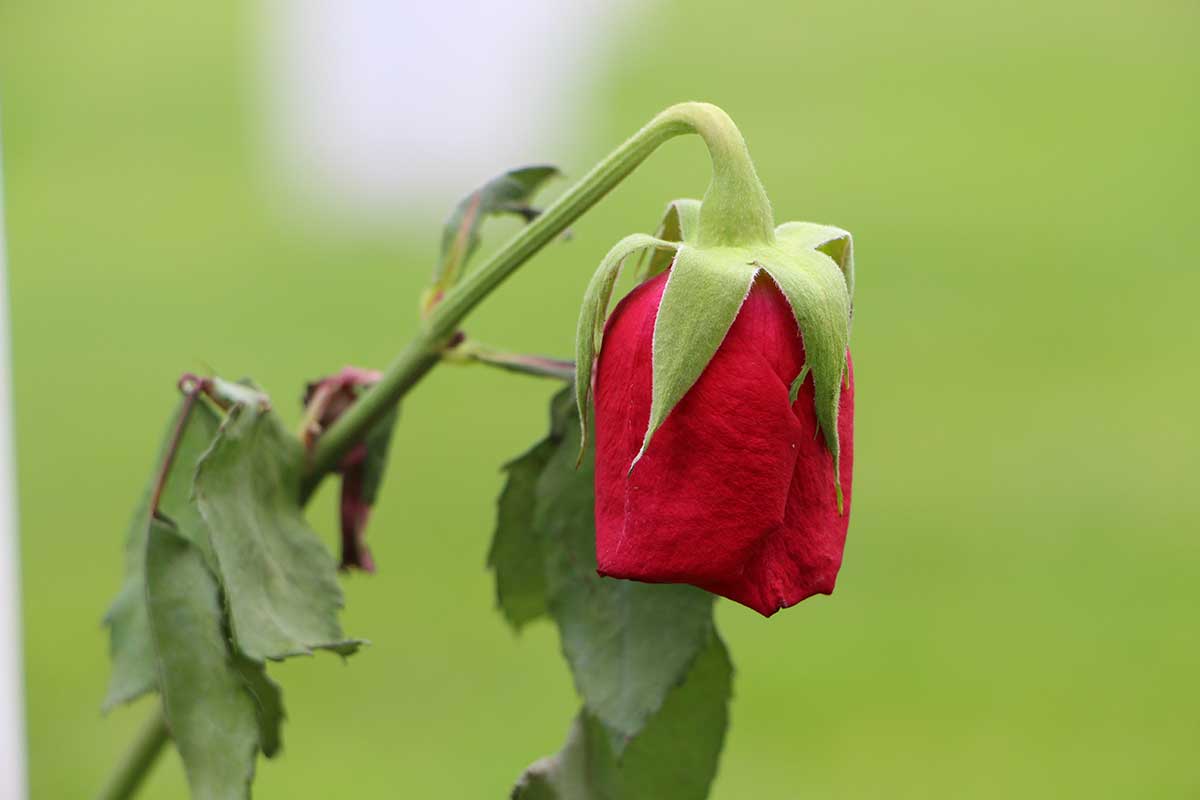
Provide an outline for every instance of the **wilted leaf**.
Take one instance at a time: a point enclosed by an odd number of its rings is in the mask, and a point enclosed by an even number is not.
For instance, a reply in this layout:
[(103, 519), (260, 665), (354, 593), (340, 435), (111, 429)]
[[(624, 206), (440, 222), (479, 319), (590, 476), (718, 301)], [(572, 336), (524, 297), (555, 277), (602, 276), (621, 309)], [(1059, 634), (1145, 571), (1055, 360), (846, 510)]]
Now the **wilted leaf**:
[(200, 510), (209, 530), (229, 608), (233, 638), (240, 652), (252, 660), (279, 659), (323, 648), (346, 654), (354, 651), (359, 643), (344, 638), (337, 616), (343, 602), (334, 561), (302, 515), (298, 499), (303, 455), (299, 442), (289, 436), (271, 411), (242, 406), (235, 408), (196, 472), (195, 491)]
[(604, 724), (584, 710), (576, 718), (563, 749), (557, 754), (534, 763), (520, 778), (512, 794), (513, 800), (704, 800), (715, 775), (726, 731), (733, 670), (724, 644), (714, 632), (702, 654), (695, 660), (683, 683), (669, 694), (660, 711), (647, 722), (642, 732), (619, 755), (611, 747), (611, 735)]
[(351, 452), (355, 455), (354, 463), (346, 463), (350, 458), (344, 460), (341, 472), (340, 525), (342, 543), (340, 565), (342, 569), (356, 568), (374, 573), (375, 563), (366, 542), (366, 529), (387, 464), (387, 457), (394, 427), (398, 417), (398, 409), (394, 408), (381, 418), (369, 431), (361, 447)]
[[(398, 415), (398, 408), (392, 408), (340, 460), (337, 470), (341, 477), (339, 516), (341, 539), (340, 568), (374, 572), (374, 562), (366, 543), (366, 529), (385, 469), (393, 431)], [(305, 415), (303, 438), (305, 447), (311, 448), (323, 432), (331, 427), (357, 401), (360, 394), (381, 378), (378, 371), (345, 366), (341, 371), (308, 384), (304, 395)]]
[[(568, 387), (553, 398), (551, 434), (515, 464), (503, 500), (494, 553), (503, 548), (502, 558), (496, 558), (499, 589), (524, 602), (524, 619), (538, 609), (541, 589), (530, 567), (543, 563), (545, 604), (559, 627), (564, 651), (587, 709), (610, 728), (617, 751), (636, 734), (674, 688), (713, 635), (712, 595), (690, 586), (641, 583), (598, 577), (594, 549), (594, 454), (588, 453), (581, 469), (574, 469), (579, 439), (572, 388)], [(531, 502), (529, 483), (535, 471), (539, 473)], [(535, 531), (540, 547), (535, 547), (530, 530)]]
[(157, 660), (165, 717), (185, 766), (192, 797), (210, 799), (248, 798), (260, 737), (255, 705), (230, 651), (223, 625), (219, 586), (198, 550), (180, 535), (171, 521), (156, 518), (151, 524), (146, 545), (146, 589), (150, 626)]
[(520, 216), (529, 221), (539, 213), (529, 205), (534, 195), (549, 180), (559, 174), (558, 168), (540, 165), (515, 169), (498, 176), (460, 201), (444, 224), (441, 248), (441, 257), (434, 273), (430, 291), (434, 296), (452, 287), (462, 275), (466, 264), (479, 245), (479, 228), (487, 216), (508, 213)]
[[(145, 604), (144, 567), (151, 497), (175, 431), (182, 424), (174, 457), (168, 471), (159, 504), (162, 513), (178, 521), (180, 530), (197, 531), (198, 513), (190, 499), (192, 481), (198, 460), (214, 439), (219, 425), (219, 416), (199, 398), (189, 402), (186, 398), (180, 402), (167, 428), (149, 479), (129, 526), (126, 542), (125, 574), (121, 590), (104, 618), (110, 630), (110, 651), (113, 669), (103, 707), (106, 711), (117, 705), (130, 701), (157, 687), (157, 677)], [(196, 543), (207, 550), (207, 538), (200, 534)]]

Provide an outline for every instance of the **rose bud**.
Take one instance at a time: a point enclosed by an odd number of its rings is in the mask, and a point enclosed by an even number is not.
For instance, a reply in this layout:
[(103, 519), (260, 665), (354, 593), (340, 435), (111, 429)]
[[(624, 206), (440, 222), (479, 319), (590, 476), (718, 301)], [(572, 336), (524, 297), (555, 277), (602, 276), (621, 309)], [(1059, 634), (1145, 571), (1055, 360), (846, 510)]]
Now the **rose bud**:
[[(586, 437), (589, 398), (594, 397), (596, 454), (596, 556), (601, 575), (650, 582), (691, 584), (736, 601), (769, 616), (812, 595), (832, 593), (840, 566), (849, 519), (853, 438), (853, 386), (848, 347), (853, 279), (852, 242), (845, 230), (809, 223), (791, 223), (743, 235), (720, 231), (708, 211), (708, 195), (704, 204), (682, 200), (671, 206), (658, 238), (635, 234), (618, 244), (600, 265), (586, 295), (577, 344), (577, 394)], [(606, 311), (621, 261), (639, 250), (650, 250), (649, 276), (618, 304), (605, 325)], [(759, 216), (770, 213), (763, 194)]]

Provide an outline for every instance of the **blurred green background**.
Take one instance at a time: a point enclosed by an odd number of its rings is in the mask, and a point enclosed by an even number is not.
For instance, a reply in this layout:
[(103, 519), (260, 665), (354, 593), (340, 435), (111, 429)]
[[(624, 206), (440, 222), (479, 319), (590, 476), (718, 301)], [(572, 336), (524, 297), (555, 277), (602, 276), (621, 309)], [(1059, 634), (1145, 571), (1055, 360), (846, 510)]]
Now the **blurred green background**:
[[(1011, 2), (779, 3), (665, 2), (620, 39), (612, 65), (596, 79), (593, 125), (562, 166), (575, 177), (664, 105), (686, 98), (721, 103), (743, 127), (779, 218), (832, 222), (854, 231), (859, 267), (854, 348), (858, 386), (855, 510), (839, 590), (767, 620), (724, 601), (718, 618), (739, 667), (731, 728), (714, 798), (1200, 797), (1200, 534), (1197, 293), (1200, 8), (1191, 0)], [(93, 792), (150, 707), (98, 714), (108, 669), (100, 617), (118, 585), (123, 531), (184, 369), (255, 376), (292, 422), (301, 381), (346, 364), (385, 365), (416, 325), (415, 302), (436, 252), (437, 229), (403, 223), (374, 235), (316, 231), (282, 221), (258, 171), (248, 38), (257, 16), (239, 3), (26, 2), (0, 1), (0, 75), (15, 364), (31, 781), (34, 798), (83, 798)], [(290, 711), (282, 758), (260, 765), (257, 797), (501, 797), (527, 762), (557, 749), (577, 705), (552, 625), (542, 622), (515, 639), (492, 609), (492, 581), (484, 568), (501, 463), (541, 434), (550, 384), (473, 368), (439, 368), (407, 402), (371, 538), (381, 573), (347, 580), (347, 629), (375, 643), (347, 665), (325, 656), (276, 668)], [(485, 341), (563, 356), (570, 352), (578, 299), (597, 259), (620, 235), (653, 228), (667, 199), (701, 194), (708, 170), (700, 143), (672, 143), (486, 304), (468, 326)], [(174, 754), (156, 767), (145, 797), (182, 797), (186, 789)], [(328, 489), (310, 515), (332, 544), (335, 518)], [(500, 222), (488, 229), (492, 243), (514, 228)]]

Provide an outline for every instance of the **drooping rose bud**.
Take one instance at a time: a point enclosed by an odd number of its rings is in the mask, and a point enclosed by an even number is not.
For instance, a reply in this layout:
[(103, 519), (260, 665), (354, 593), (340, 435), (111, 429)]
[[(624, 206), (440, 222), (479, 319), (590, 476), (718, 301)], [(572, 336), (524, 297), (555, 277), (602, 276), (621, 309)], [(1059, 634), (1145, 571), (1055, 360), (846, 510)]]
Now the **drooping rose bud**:
[[(809, 223), (786, 223), (762, 241), (706, 241), (700, 203), (677, 200), (657, 238), (637, 234), (620, 242), (600, 265), (585, 298), (577, 345), (577, 393), (586, 432), (589, 397), (594, 395), (596, 452), (596, 553), (600, 574), (643, 581), (691, 584), (742, 603), (767, 616), (817, 593), (831, 594), (840, 568), (849, 517), (853, 443), (853, 386), (848, 347), (853, 281), (852, 242), (845, 230)], [(607, 306), (622, 260), (640, 250), (660, 251), (649, 259), (649, 277), (619, 304), (605, 326)]]
[(848, 521), (852, 464), (853, 382), (840, 396), (837, 425), (840, 448), (840, 484), (846, 502), (839, 513), (833, 459), (815, 417), (813, 380), (806, 375), (794, 402), (790, 386), (803, 369), (805, 353), (790, 304), (767, 274), (756, 276), (732, 326), (697, 381), (672, 410), (633, 469), (650, 418), (654, 324), (670, 273), (665, 273), (642, 284), (619, 304), (608, 323), (596, 372), (595, 395), (597, 560), (601, 574), (644, 581), (689, 583), (737, 601), (768, 616), (815, 593), (831, 593), (840, 566)]

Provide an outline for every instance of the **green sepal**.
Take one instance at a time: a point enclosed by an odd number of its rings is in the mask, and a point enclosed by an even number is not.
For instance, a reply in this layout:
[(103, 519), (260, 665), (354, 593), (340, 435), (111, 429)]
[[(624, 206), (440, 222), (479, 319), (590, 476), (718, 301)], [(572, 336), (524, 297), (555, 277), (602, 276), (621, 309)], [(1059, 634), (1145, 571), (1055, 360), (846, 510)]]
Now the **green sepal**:
[(849, 232), (837, 227), (809, 222), (786, 222), (777, 227), (775, 232), (778, 245), (787, 249), (814, 249), (824, 253), (832, 258), (842, 271), (848, 294), (853, 302), (854, 288), (854, 269), (853, 238)]
[(665, 286), (654, 327), (652, 347), (653, 379), (650, 416), (642, 447), (629, 469), (641, 458), (655, 433), (675, 406), (694, 384), (713, 357), (737, 316), (760, 267), (750, 248), (702, 248), (680, 246)]
[(594, 273), (585, 292), (577, 329), (576, 344), (576, 371), (575, 388), (582, 435), (578, 460), (582, 461), (582, 455), (587, 443), (588, 407), (594, 358), (599, 351), (611, 296), (622, 264), (627, 257), (643, 249), (658, 248), (674, 251), (679, 245), (645, 234), (633, 234), (621, 240), (606, 255)]
[(810, 369), (807, 363), (803, 365), (798, 376), (792, 382), (789, 392), (789, 401), (792, 405), (797, 401), (799, 393)]
[(799, 384), (810, 370), (813, 376), (815, 413), (833, 458), (834, 484), (839, 514), (842, 510), (842, 493), (840, 483), (840, 449), (837, 424), (839, 404), (849, 338), (850, 301), (846, 283), (838, 265), (824, 253), (780, 241), (779, 256), (763, 260), (763, 268), (773, 279), (792, 307), (804, 345), (806, 361), (793, 388), (798, 394)]
[[(674, 200), (668, 206), (655, 236), (662, 241), (685, 243), (694, 242), (698, 231), (700, 214), (700, 201), (686, 198)], [(655, 277), (668, 269), (673, 261), (674, 253), (656, 248), (646, 254), (635, 275), (635, 282), (640, 283), (648, 279)]]

